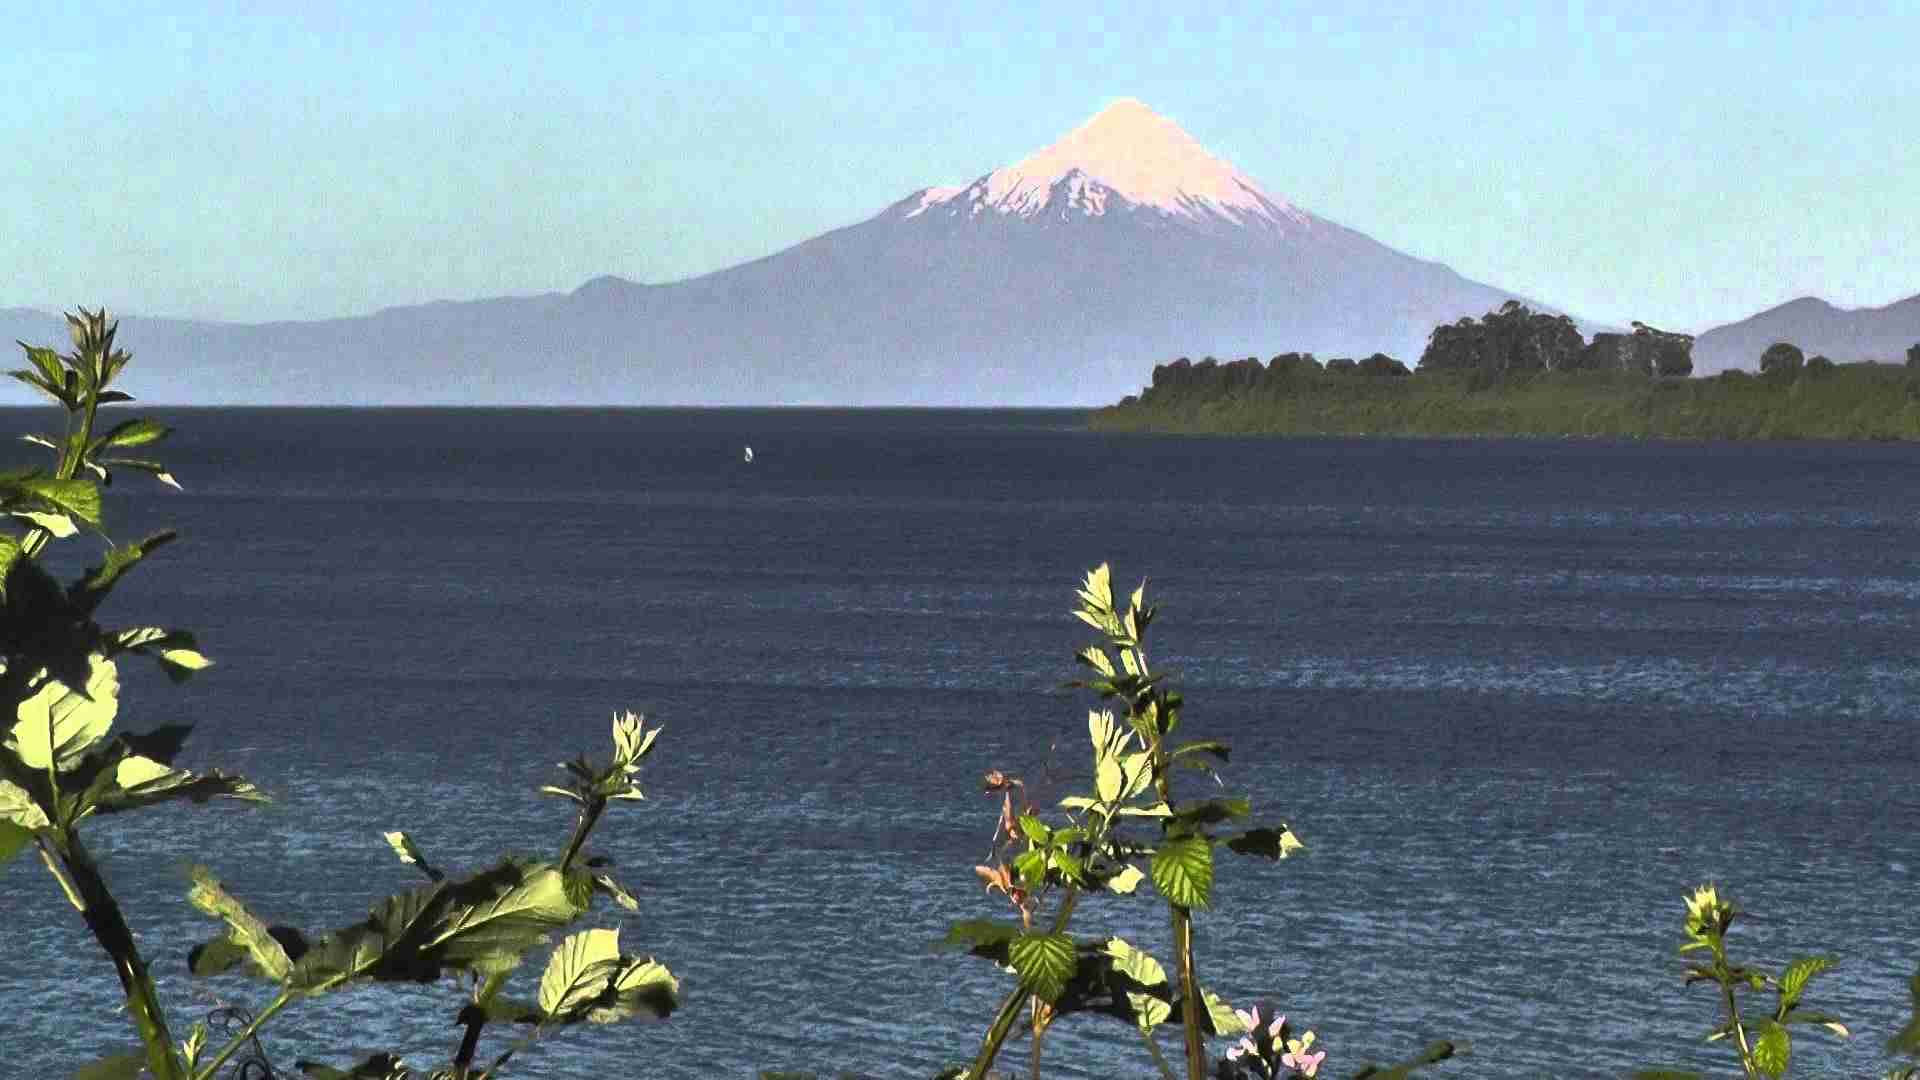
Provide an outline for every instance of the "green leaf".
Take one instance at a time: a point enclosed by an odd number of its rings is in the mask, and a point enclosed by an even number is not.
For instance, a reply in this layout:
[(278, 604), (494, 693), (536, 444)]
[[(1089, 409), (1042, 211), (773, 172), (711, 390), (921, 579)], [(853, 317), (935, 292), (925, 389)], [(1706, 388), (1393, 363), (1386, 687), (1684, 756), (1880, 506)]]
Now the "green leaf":
[(972, 955), (979, 956), (1001, 964), (1007, 963), (1010, 942), (1021, 934), (1021, 927), (988, 919), (968, 919), (954, 922), (943, 939), (934, 946), (939, 951), (964, 950)]
[(679, 1006), (679, 982), (665, 966), (649, 957), (623, 958), (624, 966), (613, 975), (609, 992), (587, 1011), (586, 1018), (590, 1023), (609, 1023), (627, 1020), (663, 1020)]
[(54, 349), (28, 345), (23, 342), (16, 341), (25, 351), (29, 360), (40, 375), (51, 383), (63, 382), (65, 366), (61, 357)]
[(98, 487), (93, 481), (78, 478), (62, 479), (31, 470), (0, 474), (0, 490), (38, 501), (47, 507), (98, 529), (101, 523), (101, 500)]
[(153, 474), (161, 483), (180, 491), (181, 486), (165, 465), (159, 462), (147, 459), (117, 458), (103, 459), (102, 465), (128, 468)]
[(1155, 886), (1168, 901), (1177, 906), (1193, 909), (1209, 907), (1213, 877), (1212, 850), (1207, 840), (1201, 837), (1182, 837), (1165, 841), (1152, 856), (1150, 870)]
[(124, 421), (116, 425), (104, 434), (96, 437), (90, 445), (89, 456), (100, 449), (115, 447), (133, 447), (156, 442), (170, 434), (172, 429), (153, 420), (141, 418)]
[(319, 1063), (305, 1060), (296, 1061), (295, 1066), (304, 1074), (317, 1080), (415, 1080), (419, 1075), (406, 1067), (402, 1059), (398, 1056), (379, 1052), (349, 1070), (345, 1071)]
[(1077, 958), (1073, 940), (1065, 934), (1028, 931), (1020, 934), (1009, 943), (1009, 962), (1027, 989), (1044, 1000), (1051, 1002), (1058, 998), (1077, 968)]
[(204, 866), (193, 866), (189, 872), (193, 883), (187, 899), (197, 909), (226, 923), (228, 928), (226, 941), (244, 950), (256, 969), (267, 977), (276, 981), (286, 981), (294, 963), (280, 941), (275, 938), (266, 924), (248, 911), (242, 903), (228, 893)]
[(637, 912), (640, 907), (639, 901), (630, 891), (608, 874), (598, 874), (593, 877), (594, 890), (607, 896), (625, 910)]
[(1115, 678), (1116, 672), (1109, 658), (1104, 650), (1097, 646), (1088, 646), (1075, 656), (1077, 660), (1110, 679)]
[(1791, 1037), (1786, 1028), (1770, 1020), (1761, 1027), (1752, 1048), (1753, 1064), (1767, 1075), (1776, 1078), (1783, 1076), (1788, 1069), (1791, 1053)]
[(1229, 837), (1225, 841), (1230, 850), (1242, 854), (1254, 855), (1276, 860), (1288, 858), (1292, 853), (1305, 850), (1304, 845), (1286, 825), (1275, 828), (1257, 828)]
[(1237, 798), (1214, 798), (1180, 807), (1173, 812), (1173, 820), (1189, 828), (1195, 828), (1246, 817), (1251, 813), (1250, 803), (1245, 797)]
[(1203, 1003), (1208, 1011), (1208, 1019), (1215, 1035), (1229, 1038), (1247, 1033), (1250, 1029), (1240, 1019), (1230, 1004), (1214, 992), (1203, 989), (1202, 994)]
[(419, 940), (442, 907), (441, 896), (448, 886), (443, 882), (384, 899), (363, 922), (340, 930), (323, 938), (294, 964), (287, 981), (292, 988), (312, 993), (326, 992), (355, 980), (370, 978), (400, 981), (430, 981), (439, 975), (439, 965), (420, 955)]
[(5, 780), (0, 780), (0, 821), (31, 832), (48, 826), (51, 822), (42, 808), (28, 791)]
[(1824, 1028), (1831, 1033), (1843, 1038), (1850, 1037), (1851, 1031), (1835, 1017), (1821, 1012), (1799, 1008), (1794, 1008), (1786, 1011), (1778, 1022), (1784, 1025), (1793, 1025), (1797, 1024), (1816, 1025)]
[(108, 550), (100, 566), (89, 568), (73, 591), (86, 597), (86, 608), (90, 611), (97, 608), (100, 598), (109, 592), (123, 574), (146, 557), (176, 539), (177, 534), (169, 530), (153, 534), (136, 543), (122, 544)]
[(187, 671), (199, 671), (211, 666), (212, 661), (196, 650), (182, 647), (163, 648), (159, 653), (159, 659), (163, 665)]
[(56, 403), (70, 410), (76, 407), (76, 401), (63, 389), (63, 380), (48, 380), (36, 373), (24, 370), (10, 370), (8, 375), (38, 390)]
[(1783, 1008), (1790, 1007), (1797, 1001), (1810, 979), (1834, 966), (1834, 959), (1829, 956), (1814, 956), (1796, 959), (1786, 969), (1780, 978), (1779, 997)]
[(32, 832), (10, 821), (0, 820), (0, 868), (4, 868), (19, 852), (32, 842)]
[(568, 924), (585, 911), (587, 900), (577, 903), (560, 871), (548, 865), (509, 862), (448, 889), (446, 910), (420, 947), (446, 966), (491, 971), (514, 966), (525, 949), (544, 940), (548, 931)]
[(1193, 741), (1184, 744), (1173, 751), (1170, 756), (1174, 759), (1184, 758), (1191, 755), (1204, 753), (1214, 756), (1224, 763), (1230, 761), (1230, 748), (1226, 743), (1215, 741)]
[(1118, 936), (1107, 939), (1101, 950), (1112, 960), (1113, 969), (1143, 987), (1163, 986), (1167, 984), (1167, 977), (1163, 966), (1147, 952), (1136, 948)]
[(72, 1080), (138, 1080), (143, 1074), (147, 1061), (145, 1053), (128, 1053), (104, 1058), (82, 1067), (73, 1074)]
[(75, 536), (78, 530), (71, 517), (62, 513), (57, 513), (30, 511), (14, 511), (13, 516), (24, 519), (45, 530), (55, 538), (63, 539)]
[(1133, 893), (1146, 875), (1130, 862), (1122, 867), (1104, 882), (1104, 886), (1108, 891), (1127, 896)]
[(1021, 830), (1028, 840), (1035, 844), (1046, 845), (1051, 835), (1051, 830), (1037, 817), (1030, 814), (1023, 814), (1018, 817), (1017, 822)]
[(89, 671), (84, 691), (75, 691), (59, 680), (46, 676), (37, 691), (17, 706), (17, 719), (7, 741), (29, 769), (45, 769), (50, 765), (62, 772), (72, 769), (90, 747), (106, 736), (117, 713), (119, 683), (115, 663), (96, 653), (89, 657)]
[[(1425, 1066), (1439, 1063), (1467, 1053), (1466, 1044), (1442, 1040), (1430, 1044), (1419, 1054), (1389, 1067), (1382, 1068), (1369, 1063), (1353, 1075), (1353, 1080), (1402, 1080)], [(1697, 1073), (1634, 1073), (1636, 1078), (1655, 1077), (1667, 1080), (1704, 1080)]]
[(566, 937), (552, 954), (540, 982), (537, 1001), (540, 1009), (552, 1019), (563, 1023), (568, 1014), (582, 1009), (606, 990), (620, 961), (617, 929), (592, 929)]
[(431, 880), (440, 881), (445, 878), (445, 874), (429, 864), (420, 849), (410, 836), (403, 831), (388, 831), (381, 834), (399, 859), (405, 864), (415, 866)]
[(184, 799), (203, 804), (216, 797), (251, 802), (270, 801), (250, 781), (215, 770), (203, 776), (136, 754), (130, 754), (116, 762), (110, 787), (93, 786), (90, 808), (93, 812), (114, 813), (167, 801)]

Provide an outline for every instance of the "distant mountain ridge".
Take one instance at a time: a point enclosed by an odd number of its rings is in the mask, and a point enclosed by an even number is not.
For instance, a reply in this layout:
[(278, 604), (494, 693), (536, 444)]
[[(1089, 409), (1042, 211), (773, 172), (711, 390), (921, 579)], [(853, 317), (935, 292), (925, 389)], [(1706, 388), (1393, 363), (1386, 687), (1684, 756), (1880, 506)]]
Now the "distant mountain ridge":
[(1757, 370), (1761, 354), (1774, 342), (1787, 342), (1800, 347), (1807, 356), (1824, 355), (1837, 362), (1874, 361), (1904, 364), (1906, 350), (1920, 340), (1920, 294), (1880, 307), (1842, 309), (1816, 297), (1802, 297), (1758, 313), (1746, 319), (1709, 330), (1697, 336), (1694, 347), (1696, 373), (1709, 374), (1735, 368)]
[[(389, 308), (364, 317), (243, 325), (129, 317), (120, 340), (141, 359), (136, 378), (150, 401), (199, 404), (1089, 404), (1109, 402), (1134, 388), (1153, 364), (1181, 355), (1230, 357), (1291, 351), (1364, 356), (1379, 350), (1414, 363), (1434, 325), (1486, 313), (1515, 298), (1538, 310), (1553, 308), (1399, 252), (1271, 194), (1143, 104), (1123, 99), (1052, 145), (964, 186), (921, 189), (868, 219), (738, 266), (683, 281), (649, 285), (603, 275), (565, 293)], [(34, 342), (65, 340), (58, 316), (0, 312), (0, 333)]]

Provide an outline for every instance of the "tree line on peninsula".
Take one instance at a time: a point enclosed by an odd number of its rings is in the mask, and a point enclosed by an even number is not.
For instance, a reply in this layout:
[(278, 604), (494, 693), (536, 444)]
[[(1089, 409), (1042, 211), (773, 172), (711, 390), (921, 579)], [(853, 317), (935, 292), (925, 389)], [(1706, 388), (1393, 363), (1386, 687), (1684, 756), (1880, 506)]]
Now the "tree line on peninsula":
[(1808, 356), (1793, 342), (1775, 342), (1758, 359), (1759, 374), (1738, 370), (1693, 379), (1692, 336), (1634, 322), (1632, 332), (1599, 332), (1587, 341), (1571, 319), (1510, 301), (1494, 312), (1435, 327), (1415, 368), (1385, 353), (1320, 362), (1312, 353), (1284, 352), (1265, 364), (1255, 357), (1232, 361), (1178, 359), (1155, 366), (1148, 388), (1092, 415), (1098, 429), (1235, 433), (1894, 439), (1920, 438), (1920, 342), (1907, 351), (1907, 365), (1837, 364), (1823, 355)]

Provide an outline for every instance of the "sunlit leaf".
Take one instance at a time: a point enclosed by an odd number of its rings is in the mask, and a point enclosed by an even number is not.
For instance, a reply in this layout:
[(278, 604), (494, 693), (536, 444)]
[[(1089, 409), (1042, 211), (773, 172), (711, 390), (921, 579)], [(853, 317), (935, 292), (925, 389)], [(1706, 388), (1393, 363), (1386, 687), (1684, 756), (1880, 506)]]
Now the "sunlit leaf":
[(294, 962), (281, 942), (273, 936), (268, 926), (249, 911), (218, 882), (204, 866), (194, 866), (190, 872), (192, 883), (187, 899), (198, 910), (222, 920), (228, 926), (227, 941), (245, 951), (255, 967), (268, 978), (281, 982), (287, 978)]
[(107, 734), (117, 713), (119, 684), (114, 662), (98, 654), (89, 657), (89, 670), (84, 692), (76, 691), (57, 679), (45, 678), (37, 691), (19, 704), (8, 742), (28, 768), (45, 770), (50, 764), (59, 771), (68, 771), (77, 764), (88, 749)]
[(639, 901), (630, 891), (609, 875), (599, 874), (592, 877), (596, 891), (606, 895), (621, 907), (629, 911), (638, 911), (640, 907)]
[(620, 959), (617, 929), (592, 929), (568, 936), (553, 951), (539, 985), (538, 1006), (546, 1014), (557, 1019), (583, 1007), (607, 989)]
[(13, 516), (24, 519), (45, 530), (55, 538), (66, 538), (76, 535), (78, 530), (71, 517), (61, 513), (26, 511), (14, 511)]
[(0, 822), (9, 823), (24, 830), (35, 830), (47, 827), (51, 823), (44, 811), (30, 793), (16, 785), (0, 779)]
[(1785, 1027), (1772, 1021), (1767, 1021), (1761, 1028), (1752, 1048), (1753, 1064), (1768, 1076), (1777, 1078), (1784, 1075), (1789, 1065), (1791, 1054), (1791, 1036)]
[(1066, 934), (1033, 932), (1029, 931), (1014, 937), (1009, 944), (1009, 962), (1027, 989), (1044, 1000), (1052, 1001), (1059, 997), (1076, 970), (1077, 958), (1073, 941)]
[(430, 865), (413, 839), (403, 831), (388, 831), (381, 834), (396, 855), (403, 863), (417, 867), (432, 881), (444, 880), (444, 873)]
[(1205, 908), (1209, 906), (1213, 874), (1211, 845), (1202, 837), (1182, 837), (1164, 841), (1151, 858), (1150, 873), (1156, 887), (1172, 904), (1187, 908)]
[(1785, 969), (1780, 978), (1779, 994), (1783, 1005), (1790, 1006), (1797, 1001), (1809, 980), (1834, 966), (1834, 959), (1828, 956), (1813, 956), (1796, 959)]

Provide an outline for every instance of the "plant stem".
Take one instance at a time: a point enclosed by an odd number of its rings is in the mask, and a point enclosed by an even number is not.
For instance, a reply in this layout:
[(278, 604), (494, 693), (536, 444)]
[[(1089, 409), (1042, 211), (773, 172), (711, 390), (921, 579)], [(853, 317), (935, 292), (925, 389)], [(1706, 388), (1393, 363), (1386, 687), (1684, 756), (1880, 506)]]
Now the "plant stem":
[(1170, 904), (1173, 941), (1183, 997), (1183, 1026), (1185, 1038), (1185, 1056), (1189, 1080), (1205, 1080), (1206, 1066), (1205, 1037), (1200, 1024), (1204, 1009), (1195, 969), (1191, 913), (1187, 907)]
[(1157, 1041), (1150, 1030), (1145, 1028), (1137, 1028), (1148, 1051), (1164, 1080), (1177, 1080), (1176, 1076), (1167, 1060), (1158, 1046)]
[[(983, 1040), (982, 1047), (968, 1071), (969, 1080), (983, 1080), (1019, 1015), (1022, 1006), (1030, 996), (1024, 986), (1016, 986), (1007, 996)], [(1070, 885), (1052, 925), (1052, 933), (1064, 932), (1079, 898), (1079, 889)]]
[(158, 1080), (182, 1080), (187, 1074), (176, 1056), (172, 1038), (151, 977), (128, 926), (97, 865), (88, 854), (76, 831), (65, 827), (58, 832), (54, 842), (73, 890), (68, 899), (75, 899), (88, 928), (112, 960), (124, 992), (128, 1010), (147, 1051), (147, 1067)]
[(255, 1036), (256, 1032), (272, 1017), (296, 998), (297, 992), (289, 988), (284, 989), (207, 1063), (194, 1071), (191, 1080), (211, 1080), (230, 1057)]
[(455, 1080), (470, 1080), (472, 1064), (476, 1055), (479, 1036), (487, 1020), (486, 1007), (504, 985), (506, 980), (505, 974), (496, 972), (489, 974), (475, 994), (473, 1003), (461, 1011), (461, 1020), (467, 1027), (454, 1060)]
[(605, 809), (606, 800), (595, 796), (581, 812), (575, 828), (559, 864), (559, 870), (563, 875), (568, 869), (572, 861), (577, 857), (587, 838)]
[(1035, 995), (1029, 999), (1032, 1015), (1032, 1040), (1030, 1050), (1030, 1080), (1041, 1080), (1042, 1043), (1044, 1031), (1042, 1016), (1043, 1002)]
[(1723, 993), (1723, 997), (1738, 1044), (1744, 1072), (1749, 1077), (1755, 1076), (1756, 1072), (1751, 1052), (1735, 998), (1731, 980), (1723, 975), (1720, 980)]

